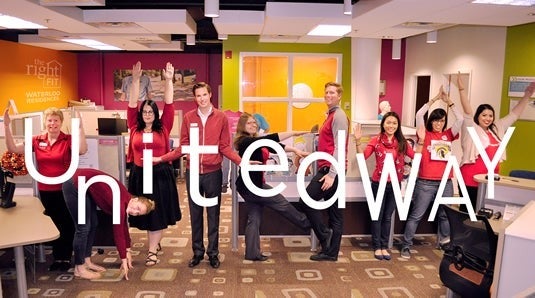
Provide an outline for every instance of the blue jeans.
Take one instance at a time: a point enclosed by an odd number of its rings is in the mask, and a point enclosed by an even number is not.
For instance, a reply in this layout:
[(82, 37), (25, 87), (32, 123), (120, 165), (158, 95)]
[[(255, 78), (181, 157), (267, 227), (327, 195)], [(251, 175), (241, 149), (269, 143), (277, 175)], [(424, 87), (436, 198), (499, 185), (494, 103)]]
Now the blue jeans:
[(75, 230), (73, 244), (75, 266), (84, 264), (86, 258), (91, 256), (93, 243), (95, 238), (96, 230), (98, 223), (97, 208), (96, 204), (89, 194), (89, 192), (86, 193), (85, 205), (86, 211), (85, 217), (86, 223), (84, 224), (78, 224), (78, 189), (71, 178), (62, 185), (65, 202), (73, 220), (75, 225)]
[[(372, 220), (371, 226), (372, 240), (372, 245), (374, 250), (381, 249), (387, 249), (390, 238), (391, 224), (392, 217), (395, 207), (395, 199), (391, 181), (386, 184), (383, 200), (381, 206), (379, 215), (378, 220)], [(376, 199), (379, 186), (379, 182), (371, 181), (371, 185), (373, 194)]]
[[(420, 221), (428, 208), (434, 200), (437, 194), (441, 180), (427, 180), (418, 178), (416, 182), (412, 202), (412, 206), (410, 210), (408, 218), (406, 222), (402, 244), (402, 247), (410, 247), (413, 243), (413, 239)], [(450, 229), (448, 220), (445, 212), (442, 206), (439, 206), (437, 213), (435, 217), (438, 218), (438, 232), (439, 242), (450, 236)], [(453, 197), (453, 185), (451, 179), (447, 181), (442, 197)]]

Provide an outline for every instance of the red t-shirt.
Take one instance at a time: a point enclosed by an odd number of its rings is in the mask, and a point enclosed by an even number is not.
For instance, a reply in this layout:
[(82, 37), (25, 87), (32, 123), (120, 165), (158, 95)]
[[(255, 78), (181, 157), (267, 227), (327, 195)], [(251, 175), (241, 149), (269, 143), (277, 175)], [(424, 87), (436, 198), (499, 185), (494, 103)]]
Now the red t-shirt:
[[(422, 158), (418, 176), (419, 178), (431, 180), (441, 180), (449, 158), (452, 153), (452, 141), (459, 138), (459, 133), (454, 137), (450, 128), (442, 132), (434, 132), (426, 131), (426, 135), (422, 152)], [(453, 178), (453, 171), (450, 171), (449, 178)]]
[[(36, 166), (40, 174), (49, 177), (58, 177), (66, 172), (71, 162), (71, 135), (60, 132), (56, 142), (51, 145), (48, 140), (48, 133), (41, 135), (33, 136), (32, 147), (35, 154), (36, 162)], [(62, 187), (61, 184), (47, 184), (39, 182), (37, 187), (41, 191), (61, 191)]]
[[(475, 163), (465, 164), (460, 168), (462, 176), (466, 186), (477, 187), (479, 183), (474, 180), (474, 176), (478, 174), (485, 174), (488, 172), (486, 167), (481, 156), (478, 156)], [(493, 160), (494, 156), (496, 153), (500, 144), (500, 142), (495, 138), (493, 134), (487, 131), (490, 143), (485, 150), (490, 160)], [(499, 173), (499, 162), (494, 170), (495, 173)]]
[(138, 107), (134, 108), (129, 107), (127, 111), (127, 116), (128, 126), (130, 130), (129, 152), (128, 161), (133, 161), (137, 166), (142, 167), (143, 165), (142, 158), (144, 149), (153, 149), (152, 155), (156, 157), (163, 155), (170, 151), (169, 134), (173, 126), (174, 116), (174, 108), (173, 104), (165, 104), (160, 119), (162, 123), (163, 129), (161, 133), (155, 132), (152, 133), (153, 137), (153, 143), (143, 143), (143, 131), (136, 131), (137, 127), (137, 121)]

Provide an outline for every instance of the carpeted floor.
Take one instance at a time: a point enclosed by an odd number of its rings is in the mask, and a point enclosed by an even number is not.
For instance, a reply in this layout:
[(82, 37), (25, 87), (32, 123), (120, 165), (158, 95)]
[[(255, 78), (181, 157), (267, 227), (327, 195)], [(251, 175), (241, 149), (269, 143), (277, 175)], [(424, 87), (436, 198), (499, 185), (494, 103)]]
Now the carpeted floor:
[[(153, 267), (145, 267), (144, 262), (147, 242), (146, 233), (135, 229), (131, 229), (135, 267), (130, 273), (130, 281), (123, 280), (118, 270), (120, 262), (117, 252), (113, 248), (105, 247), (102, 256), (95, 250), (93, 261), (109, 269), (101, 280), (91, 281), (74, 279), (72, 272), (60, 273), (47, 271), (51, 258), (47, 250), (47, 263), (36, 263), (35, 280), (28, 267), (28, 290), (30, 297), (137, 297), (142, 298), (173, 297), (299, 297), (445, 297), (446, 290), (439, 279), (438, 270), (442, 252), (434, 247), (435, 237), (429, 236), (416, 239), (410, 260), (400, 258), (397, 250), (393, 248), (391, 261), (374, 260), (369, 237), (343, 237), (341, 253), (337, 262), (315, 262), (308, 260), (311, 254), (309, 237), (262, 237), (262, 250), (271, 257), (265, 262), (244, 261), (243, 236), (237, 253), (231, 250), (231, 219), (230, 196), (225, 194), (221, 216), (220, 237), (221, 267), (217, 269), (210, 268), (207, 259), (195, 268), (188, 268), (187, 264), (192, 255), (191, 251), (189, 217), (183, 184), (179, 184), (181, 205), (184, 217), (180, 223), (166, 230), (161, 243), (163, 250), (159, 257), (161, 262)], [(17, 297), (16, 276), (11, 250), (0, 250), (0, 270), (4, 297)]]

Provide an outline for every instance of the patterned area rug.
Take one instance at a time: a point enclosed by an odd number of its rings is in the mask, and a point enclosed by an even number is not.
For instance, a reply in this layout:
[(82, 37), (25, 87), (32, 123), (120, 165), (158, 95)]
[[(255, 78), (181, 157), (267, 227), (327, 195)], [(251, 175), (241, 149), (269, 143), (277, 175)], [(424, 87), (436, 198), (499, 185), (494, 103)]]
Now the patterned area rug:
[[(35, 269), (35, 279), (28, 266), (27, 277), (30, 297), (137, 297), (142, 298), (173, 297), (293, 297), (297, 298), (320, 297), (445, 297), (446, 290), (441, 282), (437, 271), (443, 253), (435, 248), (435, 237), (431, 236), (416, 238), (411, 260), (402, 259), (397, 249), (392, 249), (392, 261), (379, 261), (373, 258), (370, 237), (343, 237), (341, 253), (337, 262), (314, 262), (309, 260), (311, 243), (309, 237), (262, 237), (262, 249), (269, 258), (267, 262), (253, 262), (244, 260), (243, 236), (239, 240), (239, 249), (235, 253), (231, 249), (231, 230), (230, 196), (225, 194), (221, 214), (220, 238), (221, 266), (218, 270), (211, 268), (206, 260), (194, 268), (188, 268), (187, 264), (192, 255), (191, 249), (189, 216), (187, 208), (187, 197), (181, 184), (179, 189), (183, 218), (181, 222), (165, 231), (161, 244), (163, 249), (159, 257), (162, 262), (152, 267), (146, 267), (144, 263), (147, 242), (146, 233), (135, 229), (131, 229), (134, 255), (134, 268), (130, 273), (130, 280), (126, 281), (118, 270), (120, 262), (117, 251), (112, 247), (105, 247), (103, 255), (94, 250), (93, 261), (108, 268), (102, 279), (91, 281), (74, 279), (72, 272), (59, 273), (46, 271), (52, 259), (47, 250), (47, 263), (37, 263)], [(11, 250), (0, 250), (0, 270), (4, 297), (17, 297), (16, 274)]]

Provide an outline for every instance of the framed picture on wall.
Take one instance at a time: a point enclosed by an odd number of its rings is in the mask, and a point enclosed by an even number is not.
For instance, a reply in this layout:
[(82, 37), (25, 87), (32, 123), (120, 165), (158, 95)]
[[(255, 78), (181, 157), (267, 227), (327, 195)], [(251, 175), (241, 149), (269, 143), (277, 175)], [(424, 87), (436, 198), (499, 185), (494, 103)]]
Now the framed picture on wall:
[[(165, 80), (161, 69), (150, 69), (148, 70), (143, 70), (143, 74), (140, 80), (140, 96), (139, 100), (143, 100), (148, 98), (157, 101), (163, 101), (164, 95)], [(193, 101), (194, 97), (192, 93), (192, 88), (196, 81), (196, 69), (175, 69), (173, 80), (173, 88), (174, 92), (173, 97), (173, 101)], [(131, 69), (118, 69), (114, 71), (114, 97), (115, 101), (127, 101), (129, 97), (129, 89), (132, 80), (131, 73)]]
[[(513, 97), (521, 97), (524, 95), (524, 91), (529, 84), (534, 81), (535, 81), (535, 77), (514, 76), (510, 76), (508, 88), (508, 96)], [(535, 93), (532, 97), (533, 98), (535, 97)]]

